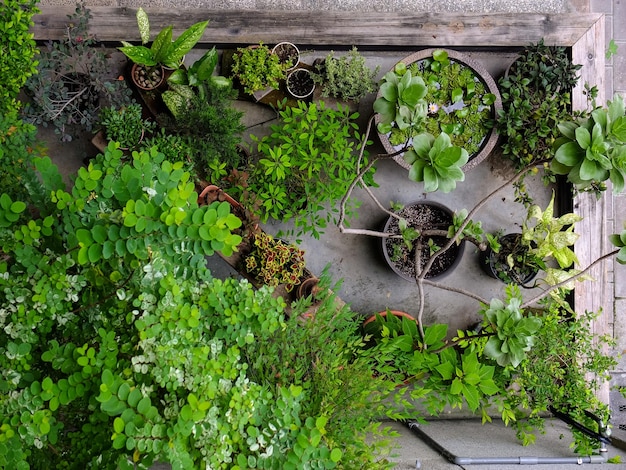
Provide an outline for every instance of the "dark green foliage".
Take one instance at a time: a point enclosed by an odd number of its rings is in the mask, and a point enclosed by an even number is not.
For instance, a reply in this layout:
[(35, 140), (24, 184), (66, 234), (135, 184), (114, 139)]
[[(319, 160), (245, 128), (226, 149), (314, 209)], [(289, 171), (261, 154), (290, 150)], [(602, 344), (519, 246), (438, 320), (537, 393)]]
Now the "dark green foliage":
[(142, 108), (138, 103), (134, 103), (127, 106), (119, 108), (111, 107), (106, 107), (101, 110), (99, 125), (103, 130), (106, 136), (107, 142), (114, 141), (119, 143), (122, 148), (132, 149), (138, 146), (144, 137), (151, 134), (156, 128), (156, 123), (148, 120), (144, 120), (142, 116)]
[(191, 159), (199, 176), (217, 183), (219, 178), (215, 179), (210, 170), (216, 163), (229, 169), (238, 168), (240, 156), (237, 149), (244, 127), (241, 122), (242, 113), (231, 106), (231, 101), (236, 95), (231, 85), (226, 87), (219, 83), (209, 81), (205, 83), (206, 97), (204, 101), (198, 94), (193, 94), (185, 110), (175, 118), (167, 116), (160, 116), (161, 123), (166, 129), (168, 133), (179, 135), (182, 139), (190, 153)]
[(37, 74), (30, 76), (26, 83), (25, 88), (32, 101), (25, 107), (26, 119), (35, 124), (47, 125), (52, 124), (62, 140), (69, 141), (81, 130), (91, 131), (97, 122), (101, 106), (112, 105), (118, 107), (130, 103), (130, 91), (126, 86), (124, 81), (117, 80), (117, 75), (111, 77), (111, 69), (108, 58), (102, 50), (98, 48), (96, 39), (88, 33), (89, 10), (79, 3), (74, 14), (68, 16), (67, 33), (62, 41), (47, 42), (40, 55)]
[(578, 72), (582, 66), (573, 64), (564, 47), (545, 46), (541, 41), (525, 48), (514, 62), (506, 76), (502, 77), (499, 81), (502, 96), (503, 106), (498, 115), (497, 128), (500, 135), (504, 136), (503, 154), (514, 162), (516, 169), (520, 170), (531, 164), (549, 160), (553, 157), (552, 147), (559, 135), (557, 124), (571, 116), (571, 92), (578, 80)]

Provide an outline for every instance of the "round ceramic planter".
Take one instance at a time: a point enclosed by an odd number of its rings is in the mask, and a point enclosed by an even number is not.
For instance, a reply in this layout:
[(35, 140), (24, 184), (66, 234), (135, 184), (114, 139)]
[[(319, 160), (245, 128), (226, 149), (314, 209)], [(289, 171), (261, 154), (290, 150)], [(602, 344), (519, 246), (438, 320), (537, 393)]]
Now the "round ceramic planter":
[(297, 68), (288, 74), (286, 81), (286, 86), (287, 90), (291, 96), (297, 99), (305, 99), (311, 96), (315, 89), (315, 83), (309, 70), (302, 68)]
[[(453, 212), (443, 205), (432, 201), (418, 201), (407, 205), (398, 213), (407, 218), (408, 226), (414, 226), (410, 220), (416, 217), (425, 217), (430, 215), (429, 220), (419, 220), (418, 231), (437, 230), (447, 231), (452, 222)], [(384, 257), (387, 263), (396, 274), (407, 281), (416, 282), (415, 268), (414, 264), (416, 243), (414, 241), (412, 251), (406, 248), (402, 239), (381, 238), (381, 243)], [(444, 253), (439, 256), (425, 277), (429, 279), (441, 279), (451, 272), (459, 263), (465, 248), (465, 243), (463, 239), (460, 244), (454, 244)], [(410, 260), (402, 264), (408, 265), (405, 270), (400, 268), (397, 261), (392, 260), (391, 252), (394, 244), (399, 244), (403, 255), (402, 259)], [(384, 227), (384, 232), (396, 232), (397, 219), (389, 216)], [(448, 241), (446, 236), (430, 236), (439, 247), (443, 247)], [(430, 257), (428, 245), (422, 244), (422, 259), (424, 263)], [(415, 207), (424, 207), (428, 209), (426, 213), (415, 211)], [(435, 217), (442, 220), (432, 222)], [(412, 262), (413, 266), (409, 267)]]
[(512, 233), (501, 236), (499, 240), (502, 246), (499, 253), (493, 252), (489, 247), (484, 251), (479, 252), (479, 263), (483, 271), (491, 277), (506, 283), (508, 278), (519, 285), (525, 285), (533, 280), (539, 271), (535, 269), (526, 268), (525, 271), (517, 273), (515, 269), (507, 265), (506, 261), (498, 261), (498, 259), (508, 254), (506, 250), (507, 244), (514, 244), (518, 243), (522, 235), (519, 233)]
[[(502, 100), (496, 82), (486, 69), (482, 65), (465, 54), (453, 50), (437, 48), (423, 50), (412, 54), (399, 61), (409, 66), (415, 63), (432, 57), (433, 53), (438, 50), (443, 50), (448, 53), (448, 58), (467, 67), (472, 70), (476, 77), (484, 84), (486, 93), (490, 93), (496, 96), (495, 102), (491, 105), (492, 111), (491, 115), (495, 120), (498, 110), (502, 108)], [(495, 129), (490, 129), (483, 140), (478, 151), (470, 155), (470, 159), (462, 168), (463, 171), (467, 171), (473, 168), (484, 160), (492, 152), (496, 145), (498, 140), (498, 136)], [(389, 140), (389, 135), (378, 133), (381, 142), (386, 152), (390, 154), (396, 152), (402, 148), (402, 146), (393, 146)], [(394, 157), (394, 160), (405, 169), (410, 170), (410, 165), (404, 160), (403, 153)], [(375, 120), (377, 125), (380, 121), (380, 115), (377, 114)], [(376, 98), (382, 97), (380, 89)]]
[(297, 46), (290, 42), (284, 41), (275, 45), (272, 49), (272, 53), (278, 56), (282, 64), (290, 60), (292, 64), (287, 70), (288, 71), (294, 70), (299, 65), (300, 59), (300, 52)]

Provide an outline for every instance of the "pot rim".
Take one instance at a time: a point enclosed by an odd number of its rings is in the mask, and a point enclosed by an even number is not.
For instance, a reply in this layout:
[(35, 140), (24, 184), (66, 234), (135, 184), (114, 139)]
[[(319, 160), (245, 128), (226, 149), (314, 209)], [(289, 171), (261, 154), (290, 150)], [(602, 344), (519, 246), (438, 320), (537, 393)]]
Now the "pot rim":
[[(298, 67), (291, 71), (287, 76), (285, 83), (289, 94), (295, 98), (299, 99), (303, 99), (307, 98), (313, 94), (316, 88), (315, 83), (312, 78), (312, 73), (310, 70), (300, 67)], [(290, 78), (296, 74), (302, 72), (303, 72), (309, 75), (310, 79), (311, 77), (312, 85), (311, 90), (304, 95), (298, 95), (292, 91), (289, 85)]]
[[(465, 54), (455, 50), (444, 48), (429, 48), (410, 54), (399, 61), (390, 69), (392, 70), (399, 63), (405, 63), (407, 66), (419, 61), (431, 57), (435, 51), (442, 50), (447, 52), (448, 57), (470, 68), (485, 85), (488, 92), (495, 95), (496, 99), (492, 106), (494, 119), (497, 115), (499, 110), (502, 109), (502, 99), (497, 85), (493, 77), (482, 64)], [(498, 141), (499, 137), (494, 126), (487, 134), (480, 148), (461, 169), (465, 172), (471, 170), (489, 156), (494, 149)], [(398, 150), (391, 145), (388, 137), (377, 132), (380, 141), (387, 153), (393, 153)], [(406, 170), (410, 170), (410, 165), (403, 159), (403, 153), (392, 157), (396, 162)], [(380, 114), (375, 114), (375, 124), (380, 123)], [(379, 88), (376, 99), (381, 96), (381, 92)]]
[(291, 71), (297, 68), (300, 63), (300, 51), (298, 47), (293, 43), (289, 41), (281, 41), (274, 46), (270, 52), (275, 53), (276, 49), (280, 46), (285, 44), (290, 46), (294, 48), (296, 52), (297, 58), (297, 59), (293, 65), (287, 69), (287, 71)]
[[(453, 271), (459, 264), (463, 256), (465, 248), (465, 241), (464, 239), (456, 246), (457, 250), (457, 254), (452, 264), (444, 271), (436, 275), (426, 276), (426, 279), (432, 280), (437, 279), (442, 279)], [(387, 238), (381, 238), (381, 245), (384, 257), (386, 262), (393, 272), (403, 279), (415, 283), (416, 279), (407, 275), (399, 270), (391, 259), (386, 247)], [(454, 212), (445, 205), (435, 201), (425, 200), (418, 200), (404, 205), (404, 207), (420, 205), (431, 206), (441, 210), (448, 214), (452, 222)], [(390, 215), (385, 222), (383, 231), (387, 232), (389, 225), (394, 218)], [(450, 250), (454, 249), (456, 247), (452, 246)]]

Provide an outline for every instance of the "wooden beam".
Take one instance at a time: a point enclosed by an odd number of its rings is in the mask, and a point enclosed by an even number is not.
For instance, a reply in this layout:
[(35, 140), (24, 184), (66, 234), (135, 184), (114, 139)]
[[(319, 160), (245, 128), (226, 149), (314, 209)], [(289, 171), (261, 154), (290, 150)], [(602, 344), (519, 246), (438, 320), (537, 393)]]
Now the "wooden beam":
[[(574, 211), (584, 219), (576, 224), (575, 231), (580, 235), (574, 247), (581, 267), (585, 267), (611, 250), (607, 222), (611, 218), (609, 211), (612, 195), (610, 189), (599, 200), (593, 194), (585, 193), (576, 195), (573, 200)], [(588, 109), (590, 105), (584, 92), (584, 85), (597, 86), (597, 105), (604, 105), (606, 101), (605, 68), (605, 30), (604, 17), (600, 17), (572, 46), (572, 58), (574, 63), (583, 65), (579, 82), (572, 94), (573, 108), (580, 110)], [(609, 259), (593, 268), (589, 274), (594, 280), (590, 282), (579, 282), (574, 291), (574, 305), (578, 313), (587, 311), (602, 312), (593, 325), (593, 334), (597, 336), (606, 335), (613, 336), (614, 298), (612, 272), (613, 259)], [(605, 403), (609, 403), (609, 385), (607, 381), (597, 392), (597, 396)], [(611, 351), (605, 350), (606, 354), (610, 355)]]
[[(202, 39), (202, 43), (219, 45), (267, 43), (272, 44), (286, 39), (301, 45), (307, 45), (376, 47), (390, 49), (434, 46), (479, 47), (505, 47), (524, 46), (543, 38), (547, 44), (570, 46), (577, 42), (599, 18), (600, 14), (513, 14), (403, 13), (291, 11), (274, 11), (181, 9), (177, 10), (153, 8), (146, 8), (154, 34), (167, 25), (175, 25), (175, 35), (195, 22), (209, 19), (210, 23)], [(88, 28), (100, 41), (117, 42), (121, 40), (138, 41), (139, 37), (135, 17), (136, 9), (123, 7), (89, 7), (92, 17)], [(64, 36), (68, 15), (74, 12), (74, 7), (41, 6), (41, 13), (35, 16), (33, 32), (37, 40), (57, 40)]]

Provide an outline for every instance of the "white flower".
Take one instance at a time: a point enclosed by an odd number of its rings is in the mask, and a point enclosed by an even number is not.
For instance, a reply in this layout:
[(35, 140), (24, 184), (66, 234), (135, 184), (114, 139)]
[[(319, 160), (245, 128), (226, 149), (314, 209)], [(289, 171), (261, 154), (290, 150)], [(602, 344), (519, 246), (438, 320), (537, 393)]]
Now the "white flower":
[(434, 114), (438, 112), (439, 108), (439, 106), (435, 103), (429, 103), (428, 108), (428, 113), (430, 114)]

